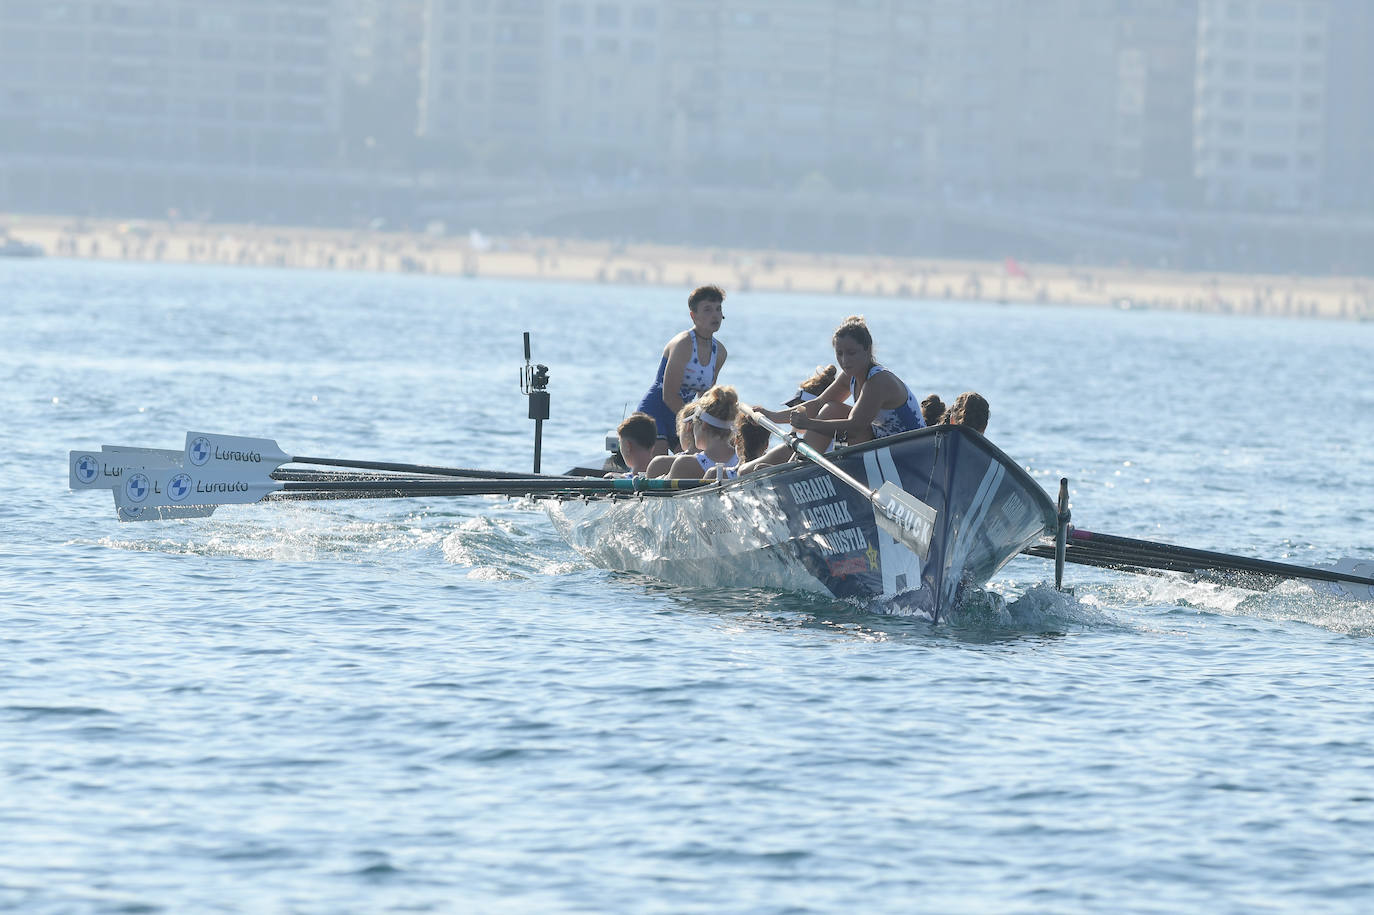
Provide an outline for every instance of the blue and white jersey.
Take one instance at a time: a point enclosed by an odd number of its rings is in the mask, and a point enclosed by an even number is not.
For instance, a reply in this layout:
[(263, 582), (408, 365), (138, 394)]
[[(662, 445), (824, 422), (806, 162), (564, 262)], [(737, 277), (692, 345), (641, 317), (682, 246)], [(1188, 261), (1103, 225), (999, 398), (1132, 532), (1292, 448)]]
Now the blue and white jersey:
[(698, 452), (694, 456), (702, 469), (704, 478), (713, 476), (712, 468), (720, 468), (720, 479), (732, 479), (738, 477), (739, 454), (733, 454), (726, 462), (715, 462), (703, 452)]
[(698, 352), (698, 339), (694, 329), (691, 333), (692, 345), (692, 357), (684, 368), (683, 379), (679, 395), (684, 403), (688, 403), (705, 393), (712, 386), (716, 373), (717, 341), (713, 338), (711, 342), (710, 360), (702, 364)]
[[(642, 399), (637, 409), (655, 418), (659, 438), (666, 440), (673, 452), (681, 450), (676, 430), (676, 416), (663, 401), (663, 387), (668, 357), (665, 351), (658, 367), (654, 383)], [(679, 390), (679, 397), (685, 403), (690, 403), (711, 387), (716, 372), (717, 342), (713, 337), (711, 344), (711, 357), (705, 365), (699, 361), (696, 331), (691, 332), (692, 344), (692, 357), (684, 369), (682, 385)]]
[[(907, 398), (905, 403), (894, 409), (879, 410), (871, 424), (874, 439), (898, 434), (903, 432), (926, 427), (921, 412), (919, 402), (903, 381), (903, 386), (907, 393)], [(875, 375), (889, 370), (878, 364), (873, 364), (866, 377), (866, 381)], [(851, 378), (851, 398), (857, 401), (855, 380)]]

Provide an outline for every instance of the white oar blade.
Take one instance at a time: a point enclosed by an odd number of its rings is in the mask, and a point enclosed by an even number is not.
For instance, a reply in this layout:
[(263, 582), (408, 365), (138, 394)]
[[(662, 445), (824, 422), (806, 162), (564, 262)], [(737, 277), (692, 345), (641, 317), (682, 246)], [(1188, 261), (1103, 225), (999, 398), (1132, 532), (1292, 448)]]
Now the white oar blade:
[(122, 480), (124, 469), (120, 460), (113, 456), (105, 456), (99, 451), (74, 450), (69, 452), (69, 487), (73, 490), (112, 488), (118, 486)]
[(243, 478), (264, 476), (281, 464), (292, 459), (280, 450), (275, 441), (268, 439), (193, 432), (188, 432), (184, 454), (187, 471), (212, 474), (217, 478), (232, 476)]
[(251, 504), (282, 488), (282, 484), (265, 476), (254, 479), (242, 479), (198, 473), (179, 467), (157, 469), (151, 468), (138, 469), (128, 475), (121, 485), (114, 489), (117, 508), (130, 510), (168, 506), (196, 506), (234, 504)]
[[(1333, 582), (1304, 579), (1303, 581), (1319, 593), (1329, 594), (1345, 600), (1374, 601), (1374, 586), (1352, 581)], [(1333, 563), (1314, 567), (1341, 574), (1364, 578), (1374, 578), (1374, 561), (1344, 557)]]
[(928, 557), (937, 510), (921, 501), (889, 480), (883, 483), (874, 493), (875, 519), (879, 526), (896, 540), (907, 546), (923, 561)]
[(99, 452), (89, 451), (69, 451), (69, 487), (74, 490), (95, 489), (108, 489), (118, 487), (133, 470), (147, 467), (164, 468), (181, 466), (183, 458), (182, 452), (169, 449), (158, 449), (104, 445)]

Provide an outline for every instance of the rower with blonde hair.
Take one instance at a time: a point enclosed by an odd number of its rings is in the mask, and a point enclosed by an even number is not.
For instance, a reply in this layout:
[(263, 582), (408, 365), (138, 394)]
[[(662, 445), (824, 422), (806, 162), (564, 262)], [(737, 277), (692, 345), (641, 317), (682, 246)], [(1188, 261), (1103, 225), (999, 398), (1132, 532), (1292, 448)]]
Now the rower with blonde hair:
[(675, 478), (693, 479), (710, 478), (733, 478), (740, 460), (734, 445), (735, 422), (739, 411), (739, 398), (734, 386), (716, 385), (705, 392), (697, 401), (698, 409), (693, 419), (692, 432), (700, 451), (695, 454), (683, 454), (676, 458), (668, 475)]
[(646, 475), (650, 477), (668, 477), (677, 456), (694, 454), (701, 450), (694, 435), (694, 420), (700, 408), (700, 397), (684, 405), (675, 418), (675, 429), (679, 452), (675, 454), (656, 454), (649, 463)]

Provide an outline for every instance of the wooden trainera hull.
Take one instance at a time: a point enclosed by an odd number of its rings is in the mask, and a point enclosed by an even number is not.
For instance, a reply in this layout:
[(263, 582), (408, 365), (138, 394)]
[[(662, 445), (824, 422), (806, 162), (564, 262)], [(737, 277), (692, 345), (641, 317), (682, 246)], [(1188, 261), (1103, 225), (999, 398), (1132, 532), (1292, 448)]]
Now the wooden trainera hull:
[(980, 434), (961, 426), (936, 426), (833, 452), (829, 456), (844, 470), (873, 489), (890, 480), (937, 511), (929, 552), (921, 558), (876, 525), (871, 502), (810, 461), (795, 461), (719, 485), (662, 496), (636, 496), (584, 501), (548, 501), (545, 506), (558, 534), (590, 561), (603, 568), (646, 574), (676, 584), (710, 587), (759, 587), (824, 592), (837, 597), (886, 602), (885, 608), (938, 618), (957, 604), (964, 587), (980, 586), (1027, 546), (1055, 530), (1056, 508), (1047, 494), (1030, 476)]

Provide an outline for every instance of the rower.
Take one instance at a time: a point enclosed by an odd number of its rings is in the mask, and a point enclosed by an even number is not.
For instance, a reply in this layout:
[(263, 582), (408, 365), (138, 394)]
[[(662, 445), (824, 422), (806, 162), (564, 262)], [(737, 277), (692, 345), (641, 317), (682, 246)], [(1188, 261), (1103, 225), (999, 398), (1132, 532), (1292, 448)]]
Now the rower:
[[(697, 443), (694, 431), (694, 421), (699, 408), (699, 401), (695, 398), (681, 409), (676, 418), (675, 427), (681, 454), (694, 454), (701, 450)], [(653, 478), (668, 477), (677, 454), (655, 454), (649, 464), (646, 476)]]
[(642, 412), (635, 412), (621, 422), (617, 429), (619, 453), (627, 468), (629, 473), (608, 473), (605, 477), (629, 477), (645, 475), (652, 457), (657, 435), (657, 428), (653, 418)]
[(725, 294), (718, 286), (706, 285), (693, 290), (688, 299), (689, 315), (694, 327), (673, 337), (665, 346), (654, 382), (637, 409), (653, 417), (658, 427), (658, 442), (655, 447), (655, 454), (681, 451), (675, 427), (675, 419), (686, 404), (714, 385), (727, 357), (726, 347), (713, 336), (723, 321), (723, 301)]
[(942, 422), (954, 425), (965, 425), (973, 428), (981, 434), (986, 432), (990, 414), (988, 402), (978, 393), (970, 391), (961, 394), (943, 417)]
[(682, 454), (674, 460), (669, 476), (674, 478), (697, 479), (708, 478), (723, 479), (736, 477), (739, 460), (734, 443), (735, 423), (739, 410), (738, 395), (735, 387), (718, 385), (711, 388), (699, 398), (698, 409), (693, 421), (693, 432), (696, 442), (701, 449), (697, 454)]
[[(772, 411), (756, 408), (773, 422), (790, 422), (795, 429), (808, 431), (802, 440), (819, 451), (827, 450), (834, 439), (842, 433), (848, 444), (856, 444), (925, 427), (920, 405), (908, 386), (894, 373), (875, 361), (871, 334), (862, 316), (851, 316), (833, 333), (832, 340), (840, 373), (820, 395), (787, 411)], [(756, 466), (785, 461), (791, 456), (792, 450), (785, 445), (775, 448), (757, 462)], [(852, 406), (844, 403), (852, 398)]]

